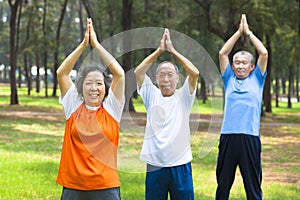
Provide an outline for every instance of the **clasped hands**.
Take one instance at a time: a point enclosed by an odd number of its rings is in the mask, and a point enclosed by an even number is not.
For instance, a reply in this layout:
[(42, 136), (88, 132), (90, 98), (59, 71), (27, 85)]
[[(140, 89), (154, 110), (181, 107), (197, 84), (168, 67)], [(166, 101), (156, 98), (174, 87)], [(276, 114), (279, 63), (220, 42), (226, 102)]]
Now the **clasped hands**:
[(253, 33), (249, 30), (249, 27), (247, 21), (245, 13), (244, 15), (243, 13), (240, 21), (239, 29), (238, 29), (240, 33), (241, 34), (245, 34), (249, 36), (249, 35)]

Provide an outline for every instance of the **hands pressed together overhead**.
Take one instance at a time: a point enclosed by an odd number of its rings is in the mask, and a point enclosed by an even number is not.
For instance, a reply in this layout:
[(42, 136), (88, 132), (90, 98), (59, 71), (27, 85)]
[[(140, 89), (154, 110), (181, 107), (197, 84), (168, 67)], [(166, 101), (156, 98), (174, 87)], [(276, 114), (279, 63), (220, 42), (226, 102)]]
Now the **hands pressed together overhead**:
[(82, 45), (83, 43), (84, 47), (86, 47), (90, 45), (94, 48), (99, 44), (99, 41), (98, 41), (96, 33), (95, 33), (91, 18), (87, 18), (87, 26), (84, 38), (82, 42)]
[(167, 51), (172, 52), (174, 49), (174, 47), (170, 37), (170, 33), (168, 29), (165, 29), (163, 35), (162, 40), (161, 38), (159, 49), (162, 51)]
[(242, 34), (250, 35), (252, 33), (249, 29), (249, 27), (246, 17), (245, 13), (244, 15), (243, 13), (240, 21), (239, 30), (239, 32)]

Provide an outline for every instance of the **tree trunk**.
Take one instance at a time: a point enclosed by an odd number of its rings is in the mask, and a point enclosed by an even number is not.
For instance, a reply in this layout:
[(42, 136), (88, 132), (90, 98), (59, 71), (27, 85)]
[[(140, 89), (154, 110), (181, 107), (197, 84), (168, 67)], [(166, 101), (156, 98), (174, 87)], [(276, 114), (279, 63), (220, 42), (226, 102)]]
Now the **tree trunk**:
[(54, 60), (53, 77), (53, 90), (52, 97), (56, 97), (57, 95), (57, 76), (56, 72), (59, 66), (59, 62), (58, 58), (60, 42), (60, 32), (62, 24), (62, 23), (66, 9), (68, 1), (69, 0), (64, 0), (64, 1), (61, 12), (60, 19), (59, 17), (59, 22), (56, 33), (56, 45), (54, 55)]
[(279, 106), (279, 78), (277, 72), (275, 76), (276, 77), (275, 82), (275, 97), (276, 105), (275, 105), (277, 109)]
[(24, 55), (23, 61), (24, 59), (24, 67), (25, 75), (27, 82), (27, 94), (30, 95), (32, 86), (31, 85), (31, 79), (30, 68), (28, 69), (27, 54), (26, 52)]
[(16, 31), (16, 25), (17, 13), (22, 0), (16, 0), (14, 4), (13, 5), (11, 0), (9, 0), (10, 10), (11, 8), (10, 29), (10, 68), (11, 66), (10, 73), (10, 90), (11, 88), (10, 103), (11, 105), (15, 105), (19, 104), (18, 99), (17, 89), (16, 80), (16, 68), (17, 64), (16, 39), (15, 39), (17, 34)]
[(36, 93), (39, 93), (41, 88), (40, 81), (41, 80), (40, 75), (40, 65), (39, 52), (36, 51), (35, 57), (36, 59), (36, 70), (37, 68), (36, 81), (35, 79), (36, 83)]
[(48, 50), (47, 45), (46, 39), (47, 37), (46, 26), (46, 22), (47, 6), (47, 0), (44, 0), (44, 6), (43, 21), (42, 26), (44, 42), (44, 47), (43, 60), (45, 72), (45, 96), (48, 97), (48, 75), (47, 70), (48, 72), (47, 61), (48, 55), (47, 48)]
[[(32, 85), (31, 68), (31, 63), (30, 61), (28, 66), (28, 60), (30, 56), (28, 52), (25, 52), (24, 57), (24, 65), (25, 75), (27, 82), (27, 94), (30, 95), (31, 93)], [(26, 29), (26, 41), (28, 41), (30, 36), (30, 29), (32, 21), (32, 19), (33, 15), (30, 15)], [(31, 9), (30, 13), (32, 13), (33, 6)], [(31, 58), (30, 59), (31, 61)]]
[(292, 108), (292, 104), (291, 100), (292, 96), (292, 91), (293, 77), (293, 73), (292, 66), (290, 66), (288, 67), (289, 73), (288, 77), (289, 76), (288, 80), (289, 82), (288, 90), (287, 99), (288, 101), (287, 108)]
[[(20, 25), (22, 10), (22, 0), (21, 0), (19, 12), (18, 17), (17, 23), (17, 27), (16, 36), (17, 34), (16, 41), (16, 52), (18, 55), (19, 43), (20, 29)], [(21, 66), (17, 64), (17, 60), (16, 63), (18, 70), (18, 86), (20, 89), (21, 85), (21, 83), (22, 79), (21, 81), (22, 73)]]
[(286, 94), (286, 78), (285, 77), (281, 77), (281, 79), (282, 85), (281, 83), (282, 87), (282, 94)]
[[(133, 1), (131, 0), (123, 0), (122, 17), (122, 30), (125, 31), (130, 30), (132, 25), (132, 9)], [(129, 86), (133, 84), (128, 82), (130, 81), (134, 81), (134, 79), (126, 78), (125, 92), (126, 102), (125, 106), (124, 107), (124, 111), (130, 111), (135, 112), (131, 99), (132, 98), (129, 93), (130, 89), (126, 89), (127, 87), (131, 87)], [(129, 52), (122, 55), (122, 65), (124, 68), (125, 72), (127, 72), (131, 69), (132, 65), (132, 56), (131, 52)], [(132, 39), (130, 34), (128, 34), (126, 38), (124, 36), (123, 43), (123, 47), (125, 52), (131, 49), (132, 43)]]
[(203, 104), (205, 104), (207, 99), (206, 88), (206, 83), (204, 79), (204, 78), (201, 77), (201, 81), (200, 92), (200, 97), (202, 100)]
[(266, 35), (266, 44), (268, 51), (268, 56), (267, 73), (268, 73), (266, 78), (265, 83), (263, 95), (264, 104), (265, 108), (265, 111), (271, 113), (272, 111), (272, 101), (271, 88), (272, 82), (271, 77), (272, 59), (272, 52), (270, 36), (268, 35)]

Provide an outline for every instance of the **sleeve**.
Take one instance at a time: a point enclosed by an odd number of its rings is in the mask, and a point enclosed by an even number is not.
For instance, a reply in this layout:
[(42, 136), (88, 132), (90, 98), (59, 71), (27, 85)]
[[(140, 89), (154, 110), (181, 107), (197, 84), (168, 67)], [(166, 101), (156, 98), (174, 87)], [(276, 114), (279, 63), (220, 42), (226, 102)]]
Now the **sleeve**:
[(185, 80), (185, 81), (181, 89), (182, 89), (182, 97), (185, 103), (185, 105), (189, 111), (191, 109), (195, 98), (196, 92), (196, 88), (197, 90), (196, 86), (192, 94), (190, 92), (189, 84), (188, 80), (188, 76)]
[(266, 78), (267, 74), (267, 69), (264, 74), (262, 74), (258, 65), (257, 64), (253, 72), (258, 79), (260, 83), (260, 84), (264, 84), (264, 82)]
[(66, 119), (69, 119), (72, 113), (83, 103), (83, 99), (80, 97), (74, 84), (72, 84), (70, 88), (69, 88), (67, 92), (62, 99), (61, 95), (59, 98), (59, 103), (63, 106)]
[(108, 92), (108, 95), (106, 99), (104, 100), (103, 105), (106, 111), (118, 122), (120, 122), (122, 115), (123, 110), (125, 103), (125, 97), (120, 101), (117, 99), (111, 89), (111, 87)]
[(154, 85), (149, 77), (146, 75), (143, 83), (140, 90), (138, 86), (137, 92), (141, 97), (143, 101), (146, 108), (147, 110), (149, 106), (152, 103), (156, 93), (159, 92), (159, 89), (155, 86)]
[(234, 73), (230, 64), (229, 62), (228, 65), (229, 66), (227, 66), (225, 71), (224, 74), (222, 74), (220, 75), (222, 79), (224, 84), (224, 88), (226, 89), (228, 84), (228, 82), (231, 76), (233, 76)]

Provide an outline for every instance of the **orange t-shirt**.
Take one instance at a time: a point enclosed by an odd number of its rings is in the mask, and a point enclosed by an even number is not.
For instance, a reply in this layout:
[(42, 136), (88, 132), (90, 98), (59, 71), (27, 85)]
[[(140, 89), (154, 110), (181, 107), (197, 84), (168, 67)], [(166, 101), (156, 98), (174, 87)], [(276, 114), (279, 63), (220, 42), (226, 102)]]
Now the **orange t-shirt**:
[(119, 136), (119, 123), (104, 109), (103, 105), (95, 111), (87, 109), (83, 102), (73, 114), (67, 119), (66, 123), (64, 139), (58, 175), (56, 182), (64, 187), (82, 190), (94, 190), (118, 187), (120, 186), (120, 182), (117, 167), (117, 152)]

